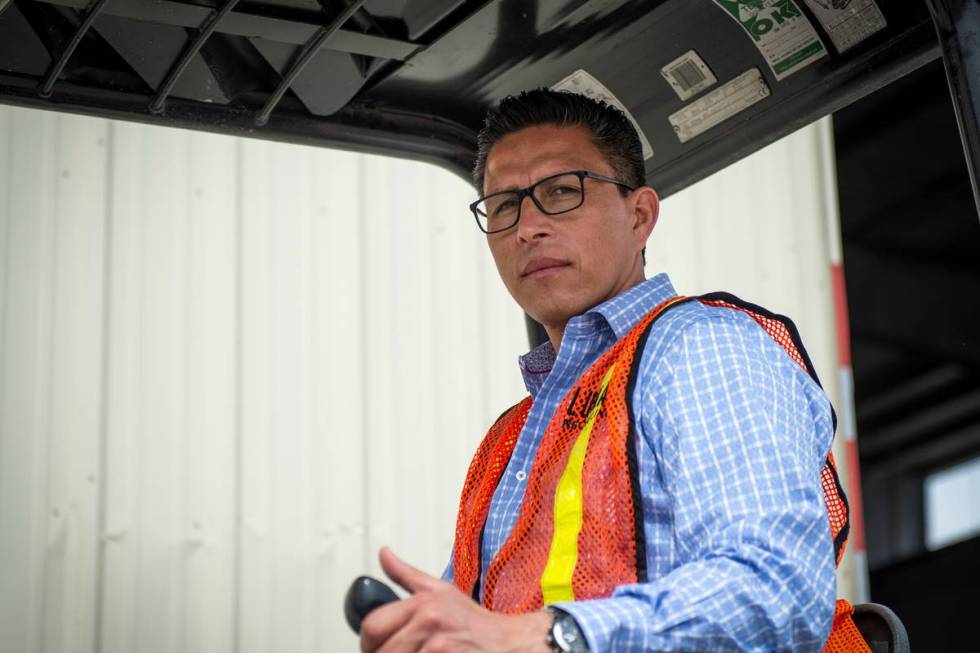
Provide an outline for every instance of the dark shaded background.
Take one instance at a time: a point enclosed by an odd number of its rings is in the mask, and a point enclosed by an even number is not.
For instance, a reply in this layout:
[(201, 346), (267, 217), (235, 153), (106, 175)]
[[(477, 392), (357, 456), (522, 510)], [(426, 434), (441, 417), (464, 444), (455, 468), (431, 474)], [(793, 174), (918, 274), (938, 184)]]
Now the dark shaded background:
[(977, 582), (980, 578), (980, 537), (932, 552), (925, 547), (923, 485), (926, 476), (980, 454), (980, 228), (951, 99), (941, 64), (938, 60), (834, 114), (845, 268), (852, 335), (852, 350), (865, 522), (872, 600), (890, 606), (905, 621), (914, 649), (947, 652), (980, 650), (977, 640), (963, 624), (971, 623), (977, 612)]

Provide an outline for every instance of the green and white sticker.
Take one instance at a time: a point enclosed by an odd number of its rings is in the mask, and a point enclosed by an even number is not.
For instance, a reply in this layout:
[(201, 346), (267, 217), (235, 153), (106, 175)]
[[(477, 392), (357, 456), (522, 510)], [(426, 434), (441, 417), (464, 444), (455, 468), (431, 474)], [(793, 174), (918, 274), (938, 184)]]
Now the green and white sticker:
[(818, 34), (794, 0), (713, 0), (717, 5), (726, 11), (746, 32), (753, 40), (760, 52), (765, 58), (777, 80), (781, 80), (828, 54)]

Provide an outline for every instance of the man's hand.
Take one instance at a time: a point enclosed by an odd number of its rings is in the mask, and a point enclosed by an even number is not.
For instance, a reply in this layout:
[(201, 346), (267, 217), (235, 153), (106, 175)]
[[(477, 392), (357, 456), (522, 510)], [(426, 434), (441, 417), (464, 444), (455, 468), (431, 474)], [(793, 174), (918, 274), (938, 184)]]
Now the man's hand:
[(366, 617), (361, 626), (361, 649), (366, 653), (430, 653), (470, 651), (492, 653), (551, 653), (547, 641), (552, 616), (543, 611), (520, 615), (499, 615), (486, 610), (451, 584), (429, 575), (403, 562), (386, 546), (379, 553), (380, 564), (389, 577), (412, 594), (409, 598), (377, 608)]

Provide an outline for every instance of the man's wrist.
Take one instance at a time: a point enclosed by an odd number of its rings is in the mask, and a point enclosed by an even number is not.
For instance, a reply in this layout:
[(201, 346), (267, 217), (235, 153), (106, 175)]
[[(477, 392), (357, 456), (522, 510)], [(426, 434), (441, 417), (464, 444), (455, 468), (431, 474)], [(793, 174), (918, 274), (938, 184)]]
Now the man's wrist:
[(552, 621), (551, 614), (541, 609), (541, 611), (512, 615), (493, 615), (502, 618), (501, 625), (509, 624), (506, 629), (500, 628), (496, 633), (508, 632), (503, 641), (498, 641), (496, 647), (491, 647), (490, 650), (507, 650), (520, 651), (524, 653), (551, 653), (551, 647), (547, 644)]

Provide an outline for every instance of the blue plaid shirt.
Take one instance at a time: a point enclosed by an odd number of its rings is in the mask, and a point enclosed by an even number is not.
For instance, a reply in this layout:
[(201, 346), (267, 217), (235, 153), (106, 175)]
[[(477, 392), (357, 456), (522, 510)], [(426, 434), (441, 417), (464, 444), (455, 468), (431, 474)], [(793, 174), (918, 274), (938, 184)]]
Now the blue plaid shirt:
[[(578, 620), (592, 651), (820, 651), (829, 633), (835, 601), (834, 556), (819, 474), (834, 437), (830, 407), (824, 392), (749, 316), (737, 311), (690, 302), (671, 309), (655, 324), (642, 355), (633, 401), (639, 415), (637, 448), (650, 581), (618, 587), (610, 598), (558, 604)], [(507, 468), (494, 495), (484, 533), (482, 555), (484, 573), (514, 525), (537, 448), (552, 415), (567, 392), (592, 363), (657, 304), (676, 294), (666, 275), (659, 275), (569, 321), (557, 356), (548, 342), (521, 357), (520, 367), (534, 404)]]

